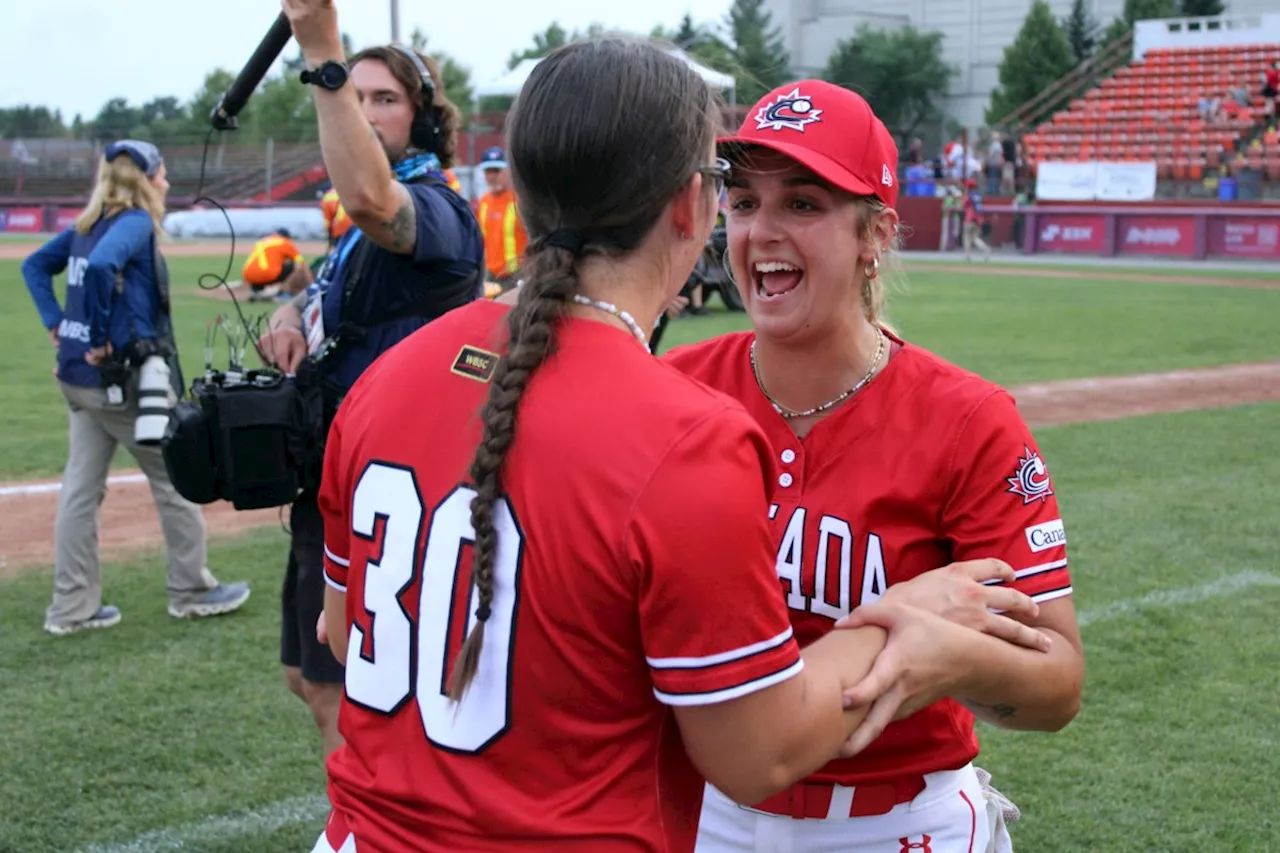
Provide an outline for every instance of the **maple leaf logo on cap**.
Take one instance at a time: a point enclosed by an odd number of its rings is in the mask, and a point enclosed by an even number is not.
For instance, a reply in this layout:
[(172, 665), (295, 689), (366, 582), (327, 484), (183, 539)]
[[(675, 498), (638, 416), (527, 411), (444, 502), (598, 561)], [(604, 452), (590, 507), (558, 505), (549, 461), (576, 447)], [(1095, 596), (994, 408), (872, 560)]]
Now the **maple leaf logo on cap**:
[(806, 125), (818, 123), (823, 110), (816, 108), (811, 99), (801, 94), (798, 87), (788, 93), (779, 95), (774, 101), (761, 107), (755, 118), (759, 130), (770, 129), (776, 131), (787, 129), (803, 132)]

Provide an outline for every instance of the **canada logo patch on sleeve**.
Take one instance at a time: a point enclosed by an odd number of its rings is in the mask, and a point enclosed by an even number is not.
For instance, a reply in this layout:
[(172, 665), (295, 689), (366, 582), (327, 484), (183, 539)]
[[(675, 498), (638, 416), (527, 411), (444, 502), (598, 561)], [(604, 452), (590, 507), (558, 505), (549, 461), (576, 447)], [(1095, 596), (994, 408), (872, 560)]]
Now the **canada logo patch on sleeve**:
[(1008, 492), (1021, 496), (1025, 505), (1038, 500), (1045, 500), (1054, 493), (1045, 464), (1038, 453), (1023, 445), (1027, 456), (1020, 456), (1013, 476), (1005, 478), (1009, 485)]

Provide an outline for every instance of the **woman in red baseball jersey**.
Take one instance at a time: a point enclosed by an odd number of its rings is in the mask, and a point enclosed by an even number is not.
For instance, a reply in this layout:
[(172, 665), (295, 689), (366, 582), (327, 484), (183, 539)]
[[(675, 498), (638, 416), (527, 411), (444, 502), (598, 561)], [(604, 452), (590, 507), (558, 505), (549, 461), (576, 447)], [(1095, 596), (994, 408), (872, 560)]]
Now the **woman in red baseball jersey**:
[[(535, 68), (508, 120), (510, 163), (531, 242), (516, 305), (480, 300), (441, 317), (384, 355), (350, 390), (329, 432), (319, 503), (324, 514), (327, 636), (346, 669), (339, 728), (345, 742), (328, 759), (332, 818), (315, 851), (692, 851), (705, 778), (747, 802), (769, 796), (823, 765), (853, 733), (868, 710), (843, 711), (841, 692), (866, 676), (879, 651), (933, 672), (974, 672), (983, 665), (984, 634), (912, 607), (886, 604), (883, 624), (834, 632), (801, 652), (777, 588), (764, 494), (771, 457), (764, 435), (740, 405), (653, 359), (645, 339), (662, 307), (680, 290), (712, 229), (724, 165), (714, 158), (716, 103), (706, 84), (684, 64), (653, 46), (628, 40), (597, 40), (555, 50)], [(1026, 643), (1037, 633), (1018, 624)], [(1010, 607), (1026, 599), (1009, 590)]]
[(1083, 657), (1072, 603), (1063, 525), (1045, 463), (1012, 398), (1004, 390), (904, 340), (886, 323), (880, 272), (897, 232), (897, 151), (892, 138), (860, 95), (820, 81), (808, 80), (779, 87), (754, 106), (736, 136), (720, 141), (719, 152), (730, 161), (727, 255), (755, 330), (673, 350), (666, 361), (740, 402), (768, 435), (778, 469), (770, 489), (770, 516), (779, 577), (801, 647), (843, 626), (881, 623), (872, 602), (899, 599), (946, 616), (965, 569), (936, 567), (980, 556), (1001, 559), (1017, 572), (1012, 585), (1038, 602), (1036, 615), (1025, 617), (1053, 640), (1047, 653), (984, 636), (988, 666), (976, 677), (926, 685), (889, 671), (892, 649), (879, 656), (872, 676), (845, 697), (872, 710), (850, 747), (857, 757), (837, 759), (782, 793), (742, 806), (710, 787), (701, 818), (697, 851), (822, 851), (974, 853), (1008, 842), (992, 793), (990, 814), (973, 760), (978, 753), (974, 715), (1009, 729), (1057, 730), (1074, 718), (1082, 695)]

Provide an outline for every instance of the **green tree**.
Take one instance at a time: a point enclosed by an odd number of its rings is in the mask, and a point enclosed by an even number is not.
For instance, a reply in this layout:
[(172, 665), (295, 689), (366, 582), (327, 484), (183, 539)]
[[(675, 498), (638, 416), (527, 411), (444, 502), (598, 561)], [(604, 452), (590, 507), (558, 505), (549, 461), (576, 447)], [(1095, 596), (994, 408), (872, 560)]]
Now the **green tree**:
[(554, 20), (543, 32), (534, 34), (533, 45), (520, 52), (514, 52), (510, 55), (507, 65), (509, 70), (514, 68), (525, 59), (537, 59), (545, 56), (552, 51), (569, 43), (570, 39), (569, 34)]
[(910, 26), (895, 31), (875, 30), (863, 24), (853, 38), (841, 41), (831, 55), (822, 75), (823, 79), (862, 94), (887, 127), (904, 142), (914, 136), (920, 127), (939, 121), (942, 116), (941, 103), (957, 70), (943, 61), (943, 35), (938, 32), (923, 33)]
[(140, 109), (130, 106), (124, 97), (115, 97), (107, 101), (93, 120), (93, 138), (100, 140), (109, 140), (147, 135), (144, 121)]
[(1017, 36), (1005, 50), (999, 69), (999, 86), (992, 92), (990, 105), (986, 112), (986, 123), (994, 125), (1029, 100), (1035, 97), (1073, 68), (1075, 64), (1070, 43), (1047, 3), (1042, 0), (1035, 0)]
[(728, 40), (734, 67), (731, 72), (735, 77), (737, 97), (740, 102), (753, 103), (773, 88), (786, 82), (790, 78), (789, 61), (780, 28), (772, 26), (771, 14), (764, 9), (764, 0), (734, 0), (725, 21), (729, 36)]
[(713, 27), (705, 24), (696, 24), (687, 12), (676, 29), (669, 30), (659, 24), (650, 33), (651, 38), (667, 41), (679, 48), (700, 63), (712, 69), (732, 76), (737, 80), (740, 76), (741, 69), (737, 62), (733, 48), (727, 42)]
[[(525, 59), (540, 59), (552, 51), (569, 43), (572, 39), (567, 31), (554, 21), (543, 32), (534, 34), (532, 46), (520, 51), (512, 53), (508, 58), (507, 65), (508, 70), (512, 70)], [(479, 112), (484, 113), (493, 113), (504, 112), (510, 109), (514, 99), (508, 96), (486, 96), (479, 100)]]
[(1175, 0), (1125, 0), (1122, 14), (1127, 23), (1131, 26), (1137, 21), (1160, 18), (1177, 17), (1181, 11), (1180, 6)]
[(269, 138), (281, 143), (311, 142), (318, 139), (318, 127), (312, 89), (293, 74), (286, 73), (268, 78), (251, 98), (254, 108), (251, 125), (242, 125), (246, 132), (242, 136), (242, 141), (262, 141)]
[[(234, 73), (222, 68), (216, 68), (206, 74), (204, 81), (188, 103), (188, 133), (204, 135), (211, 126), (210, 117), (213, 111), (235, 78)], [(258, 102), (257, 98), (251, 97), (237, 117), (238, 127), (245, 128), (251, 127)]]
[(1226, 10), (1226, 4), (1221, 0), (1182, 0), (1181, 7), (1181, 14), (1188, 17), (1205, 16), (1216, 16), (1224, 14)]
[(42, 106), (21, 105), (10, 108), (0, 108), (0, 138), (39, 137), (62, 137), (67, 135), (68, 130), (59, 111)]
[(1071, 11), (1062, 24), (1077, 65), (1093, 56), (1098, 43), (1100, 25), (1088, 10), (1085, 0), (1074, 0)]
[(1112, 21), (1102, 36), (1100, 47), (1105, 48), (1117, 40), (1129, 34), (1137, 21), (1173, 17), (1179, 16), (1181, 9), (1175, 0), (1125, 0), (1121, 16)]

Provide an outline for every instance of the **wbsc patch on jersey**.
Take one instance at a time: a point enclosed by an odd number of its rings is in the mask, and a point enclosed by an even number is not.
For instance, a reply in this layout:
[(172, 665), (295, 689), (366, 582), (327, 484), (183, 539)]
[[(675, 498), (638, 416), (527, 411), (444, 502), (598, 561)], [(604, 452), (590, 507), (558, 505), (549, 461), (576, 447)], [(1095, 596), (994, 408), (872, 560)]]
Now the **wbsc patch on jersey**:
[(491, 380), (500, 357), (495, 353), (489, 352), (470, 345), (464, 345), (460, 350), (450, 369), (451, 372), (486, 384)]

